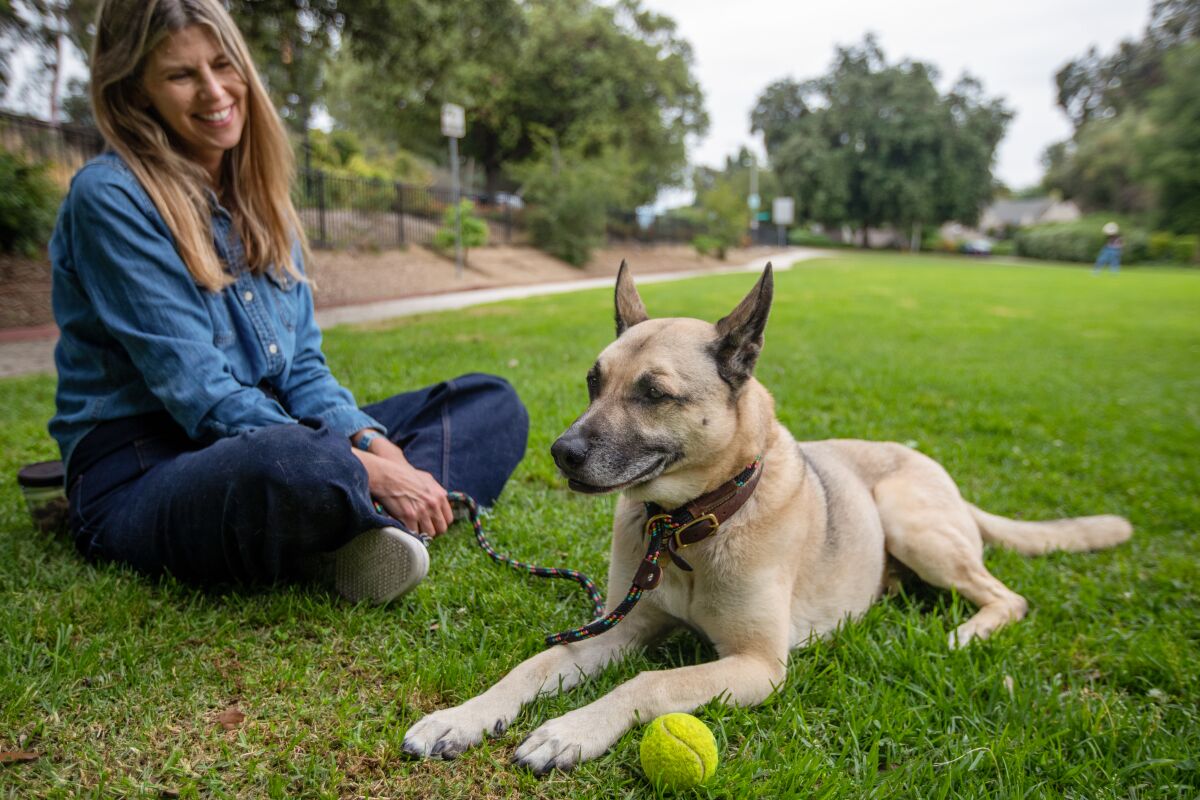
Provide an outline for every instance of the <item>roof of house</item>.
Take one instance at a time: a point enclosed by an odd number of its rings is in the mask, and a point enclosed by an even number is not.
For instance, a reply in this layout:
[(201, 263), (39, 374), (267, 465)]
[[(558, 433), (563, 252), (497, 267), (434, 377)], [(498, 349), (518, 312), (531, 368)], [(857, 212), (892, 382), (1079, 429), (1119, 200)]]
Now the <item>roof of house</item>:
[(1005, 199), (997, 200), (987, 209), (985, 213), (997, 219), (1003, 224), (1015, 225), (1026, 224), (1037, 220), (1056, 203), (1051, 197), (1031, 199)]

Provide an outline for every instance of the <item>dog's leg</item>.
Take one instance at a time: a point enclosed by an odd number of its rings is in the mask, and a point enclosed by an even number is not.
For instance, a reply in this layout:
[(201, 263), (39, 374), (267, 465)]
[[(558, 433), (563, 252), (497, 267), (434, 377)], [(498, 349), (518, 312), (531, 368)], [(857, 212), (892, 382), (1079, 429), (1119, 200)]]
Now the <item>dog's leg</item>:
[(879, 484), (874, 492), (885, 531), (886, 548), (891, 555), (913, 570), (921, 579), (935, 586), (954, 589), (979, 608), (976, 614), (958, 627), (949, 637), (950, 647), (962, 647), (975, 638), (984, 639), (1004, 624), (1022, 619), (1028, 610), (1028, 602), (988, 572), (983, 561), (983, 543), (980, 533), (967, 508), (947, 476), (929, 471), (916, 481), (903, 473)]
[(484, 735), (494, 736), (502, 734), (523, 705), (542, 695), (552, 695), (572, 688), (582, 680), (622, 657), (629, 650), (640, 646), (658, 636), (671, 622), (664, 614), (644, 604), (634, 608), (622, 622), (604, 634), (575, 643), (551, 647), (521, 663), (489, 690), (459, 706), (434, 712), (422, 718), (406, 734), (402, 745), (405, 752), (419, 757), (434, 756), (450, 759), (482, 741)]
[(531, 769), (538, 775), (554, 769), (568, 770), (607, 751), (625, 731), (638, 722), (647, 722), (662, 714), (673, 712), (689, 712), (715, 698), (722, 697), (733, 705), (746, 706), (761, 703), (785, 679), (786, 646), (781, 655), (733, 654), (705, 664), (640, 674), (593, 703), (545, 723), (533, 732), (515, 751), (514, 761)]

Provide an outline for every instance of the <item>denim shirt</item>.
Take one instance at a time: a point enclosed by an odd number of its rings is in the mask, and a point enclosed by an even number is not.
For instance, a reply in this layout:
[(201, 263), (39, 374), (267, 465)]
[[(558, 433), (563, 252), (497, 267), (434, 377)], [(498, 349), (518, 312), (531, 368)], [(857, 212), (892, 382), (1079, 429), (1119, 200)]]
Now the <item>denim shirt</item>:
[[(316, 418), (347, 437), (364, 427), (386, 432), (385, 427), (359, 409), (352, 395), (333, 378), (321, 351), (321, 334), (314, 321), (311, 287), (276, 268), (255, 276), (247, 267), (243, 248), (228, 212), (213, 200), (213, 229), (217, 254), (236, 281), (217, 293), (196, 285), (178, 252), (169, 228), (138, 180), (119, 157), (108, 152), (90, 161), (76, 174), (60, 210), (50, 246), (53, 281), (52, 306), (61, 335), (54, 355), (58, 373), (57, 412), (48, 426), (67, 463), (80, 440), (100, 422), (166, 410), (193, 439), (205, 442), (270, 425), (292, 423), (302, 418)], [(303, 270), (299, 245), (293, 247), (293, 261)]]

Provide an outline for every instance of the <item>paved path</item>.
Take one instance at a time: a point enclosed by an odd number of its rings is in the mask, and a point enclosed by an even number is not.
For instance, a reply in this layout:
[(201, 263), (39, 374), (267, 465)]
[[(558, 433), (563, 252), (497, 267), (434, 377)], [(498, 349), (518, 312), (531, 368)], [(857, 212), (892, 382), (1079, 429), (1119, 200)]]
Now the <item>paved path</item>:
[[(456, 309), (493, 302), (612, 286), (614, 278), (610, 277), (465, 291), (322, 309), (316, 312), (317, 323), (322, 329), (342, 324), (378, 321), (417, 314)], [(37, 373), (54, 373), (53, 354), (58, 332), (48, 326), (28, 337), (13, 341), (0, 336), (0, 377)], [(638, 285), (737, 272), (759, 272), (767, 261), (771, 261), (776, 270), (787, 270), (799, 262), (828, 255), (825, 251), (803, 248), (793, 248), (743, 265), (711, 270), (679, 271), (635, 276)]]

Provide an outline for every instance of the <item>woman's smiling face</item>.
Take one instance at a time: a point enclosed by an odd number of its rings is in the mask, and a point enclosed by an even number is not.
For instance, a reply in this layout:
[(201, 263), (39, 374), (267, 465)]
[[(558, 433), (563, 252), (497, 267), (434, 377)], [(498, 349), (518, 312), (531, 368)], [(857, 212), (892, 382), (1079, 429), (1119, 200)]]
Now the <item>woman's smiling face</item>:
[(216, 38), (204, 26), (192, 25), (173, 33), (153, 50), (147, 61), (142, 80), (142, 88), (150, 104), (182, 144), (186, 154), (206, 169), (216, 181), (223, 155), (239, 143), (245, 125), (247, 85)]

